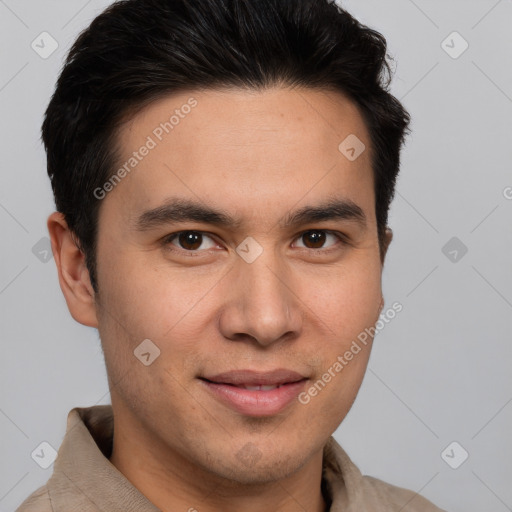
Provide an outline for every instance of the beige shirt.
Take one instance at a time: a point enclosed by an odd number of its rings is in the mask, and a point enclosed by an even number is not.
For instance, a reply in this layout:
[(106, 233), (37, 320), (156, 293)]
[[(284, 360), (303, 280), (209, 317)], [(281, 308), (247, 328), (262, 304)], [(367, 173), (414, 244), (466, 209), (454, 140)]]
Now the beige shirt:
[[(125, 478), (109, 460), (112, 448), (113, 428), (113, 413), (110, 404), (83, 408), (74, 408), (68, 414), (66, 434), (58, 452), (52, 475), (46, 484), (35, 491), (20, 505), (16, 512), (159, 512), (158, 508)], [(326, 500), (330, 500), (330, 512), (384, 512), (388, 511), (415, 512), (445, 512), (413, 491), (391, 485), (370, 476), (363, 476), (332, 435), (324, 447), (322, 486)]]

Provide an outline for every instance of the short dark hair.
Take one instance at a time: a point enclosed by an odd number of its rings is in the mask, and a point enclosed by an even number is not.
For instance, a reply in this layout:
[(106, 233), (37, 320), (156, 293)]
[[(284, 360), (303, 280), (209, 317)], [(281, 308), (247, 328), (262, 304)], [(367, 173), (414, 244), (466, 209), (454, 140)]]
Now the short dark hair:
[(361, 23), (331, 0), (123, 0), (114, 3), (92, 21), (73, 44), (59, 77), (42, 125), (42, 138), (47, 154), (47, 170), (51, 181), (57, 210), (63, 214), (79, 248), (83, 251), (94, 291), (98, 291), (96, 275), (96, 247), (100, 201), (92, 192), (109, 180), (118, 159), (118, 128), (148, 104), (169, 94), (191, 89), (234, 87), (257, 89), (278, 85), (340, 91), (350, 98), (359, 108), (369, 132), (375, 188), (375, 206), (381, 256), (389, 207), (393, 197), (400, 160), (400, 149), (409, 130), (410, 116), (399, 101), (388, 92), (392, 73), (385, 37)]

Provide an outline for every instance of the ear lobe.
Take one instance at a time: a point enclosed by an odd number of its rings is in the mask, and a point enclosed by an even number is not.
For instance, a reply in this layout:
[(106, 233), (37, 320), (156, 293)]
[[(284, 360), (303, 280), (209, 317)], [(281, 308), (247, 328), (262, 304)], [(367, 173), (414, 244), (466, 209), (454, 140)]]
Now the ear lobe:
[(57, 268), (60, 286), (63, 293), (69, 310), (73, 318), (81, 324), (93, 327), (98, 327), (95, 303), (95, 293), (92, 287), (88, 270), (85, 263), (85, 256), (76, 243), (74, 235), (69, 228), (63, 214), (59, 212), (54, 212), (48, 217), (47, 224), (52, 246), (53, 253)]

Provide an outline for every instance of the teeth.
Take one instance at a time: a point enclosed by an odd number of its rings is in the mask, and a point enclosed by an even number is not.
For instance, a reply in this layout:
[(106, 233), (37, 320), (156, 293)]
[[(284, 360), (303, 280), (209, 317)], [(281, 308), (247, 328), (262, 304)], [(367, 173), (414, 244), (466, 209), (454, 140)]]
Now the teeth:
[(272, 385), (260, 385), (256, 386), (239, 386), (245, 389), (254, 391), (259, 390), (267, 391), (275, 389), (282, 386)]

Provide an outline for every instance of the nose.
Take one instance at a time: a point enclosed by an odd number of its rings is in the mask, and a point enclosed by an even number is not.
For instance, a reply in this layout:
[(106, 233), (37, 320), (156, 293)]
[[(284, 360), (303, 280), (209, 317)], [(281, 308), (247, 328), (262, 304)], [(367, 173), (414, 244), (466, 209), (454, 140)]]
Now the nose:
[(264, 347), (276, 342), (293, 339), (299, 335), (302, 327), (301, 303), (294, 288), (292, 273), (275, 257), (270, 256), (270, 251), (265, 251), (254, 262), (248, 263), (241, 258), (237, 262), (230, 273), (229, 290), (225, 298), (220, 317), (220, 328), (224, 337), (234, 341), (252, 340)]

